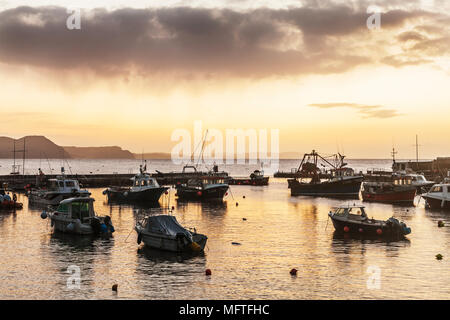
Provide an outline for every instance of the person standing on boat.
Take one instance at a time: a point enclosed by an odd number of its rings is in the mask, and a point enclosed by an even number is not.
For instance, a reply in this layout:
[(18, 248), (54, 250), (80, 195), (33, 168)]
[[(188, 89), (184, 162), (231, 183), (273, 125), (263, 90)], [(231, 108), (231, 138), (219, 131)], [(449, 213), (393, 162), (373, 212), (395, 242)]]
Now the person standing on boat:
[(38, 185), (44, 184), (42, 183), (44, 182), (46, 178), (44, 172), (40, 169), (42, 168), (38, 168)]

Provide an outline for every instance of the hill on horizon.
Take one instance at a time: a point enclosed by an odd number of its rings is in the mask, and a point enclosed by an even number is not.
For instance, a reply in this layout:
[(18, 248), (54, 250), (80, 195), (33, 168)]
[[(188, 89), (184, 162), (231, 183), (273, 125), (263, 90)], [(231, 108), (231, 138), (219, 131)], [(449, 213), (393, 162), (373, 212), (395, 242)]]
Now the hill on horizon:
[(14, 139), (9, 137), (0, 137), (0, 158), (14, 158), (14, 145), (15, 143), (16, 154), (16, 158), (22, 158), (23, 156), (24, 142), (25, 138), (25, 158), (33, 158), (37, 159), (42, 158), (70, 158), (70, 156), (64, 148), (55, 144), (54, 142), (43, 136), (26, 136), (18, 139)]

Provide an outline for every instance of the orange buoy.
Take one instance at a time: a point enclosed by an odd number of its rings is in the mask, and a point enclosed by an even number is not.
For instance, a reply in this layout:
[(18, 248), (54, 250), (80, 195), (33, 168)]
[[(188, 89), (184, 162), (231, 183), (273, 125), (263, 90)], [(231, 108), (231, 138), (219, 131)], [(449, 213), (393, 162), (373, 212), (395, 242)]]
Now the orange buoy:
[(344, 232), (349, 232), (350, 230), (348, 226), (346, 226), (343, 228)]
[(383, 233), (382, 229), (378, 228), (376, 231), (378, 235), (381, 235)]
[(297, 274), (297, 272), (298, 270), (294, 268), (290, 270), (290, 274), (293, 276), (296, 276)]
[(200, 192), (199, 190), (197, 193), (198, 196), (201, 196), (202, 194), (201, 190)]
[(212, 273), (210, 269), (206, 269), (205, 271), (205, 275), (207, 276), (211, 276)]

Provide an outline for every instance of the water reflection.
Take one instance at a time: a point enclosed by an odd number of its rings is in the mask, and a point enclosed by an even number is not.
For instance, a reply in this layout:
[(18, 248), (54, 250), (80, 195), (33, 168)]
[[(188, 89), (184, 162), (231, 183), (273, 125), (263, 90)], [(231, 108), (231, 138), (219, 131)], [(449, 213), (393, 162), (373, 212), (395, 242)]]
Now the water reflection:
[[(222, 203), (180, 202), (175, 199), (173, 190), (156, 206), (107, 203), (101, 189), (91, 188), (96, 212), (101, 215), (109, 214), (116, 229), (112, 240), (53, 233), (48, 222), (39, 218), (43, 208), (28, 207), (28, 201), (24, 197), (24, 209), (15, 213), (0, 213), (0, 297), (43, 298), (111, 298), (111, 284), (119, 283), (118, 298), (167, 299), (236, 299), (361, 298), (395, 299), (400, 298), (449, 298), (450, 272), (445, 260), (450, 254), (450, 214), (438, 211), (428, 211), (421, 207), (408, 207), (370, 203), (365, 204), (369, 217), (385, 220), (392, 216), (408, 222), (413, 231), (404, 241), (392, 242), (376, 239), (358, 239), (335, 234), (331, 220), (327, 222), (329, 209), (347, 202), (337, 199), (302, 197), (291, 197), (285, 180), (272, 179), (268, 187), (260, 188), (249, 186), (234, 187), (232, 193)], [(196, 256), (166, 252), (139, 246), (134, 228), (136, 220), (148, 215), (166, 214), (170, 211), (182, 226), (195, 228), (208, 236), (208, 245), (204, 254)], [(382, 290), (368, 292), (366, 268), (371, 265), (380, 266), (383, 275)], [(79, 265), (82, 275), (82, 288), (77, 291), (69, 291), (66, 287), (68, 265)], [(293, 266), (299, 270), (299, 276), (293, 279), (288, 272)], [(213, 277), (205, 277), (205, 268), (211, 268)], [(438, 220), (443, 220), (447, 226), (442, 228), (437, 227)], [(441, 262), (434, 258), (439, 252), (445, 257)], [(231, 242), (240, 242), (238, 247)]]
[(138, 255), (143, 256), (148, 260), (152, 261), (156, 263), (167, 262), (175, 262), (182, 263), (188, 260), (195, 258), (199, 258), (205, 259), (205, 253), (203, 252), (198, 253), (190, 252), (172, 252), (160, 250), (152, 248), (142, 245), (137, 250)]

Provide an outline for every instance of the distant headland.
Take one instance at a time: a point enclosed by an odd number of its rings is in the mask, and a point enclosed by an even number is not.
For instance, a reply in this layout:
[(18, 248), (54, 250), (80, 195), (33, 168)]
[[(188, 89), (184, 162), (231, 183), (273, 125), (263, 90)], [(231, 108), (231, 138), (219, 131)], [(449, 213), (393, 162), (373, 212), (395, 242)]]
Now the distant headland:
[(14, 157), (14, 143), (16, 150), (16, 158), (23, 158), (22, 150), (25, 142), (26, 158), (31, 159), (60, 159), (64, 158), (69, 159), (139, 159), (143, 158), (148, 159), (170, 159), (170, 153), (157, 153), (135, 154), (118, 146), (83, 147), (73, 146), (59, 146), (44, 136), (26, 136), (19, 139), (15, 139), (8, 137), (0, 137), (0, 159), (9, 159)]

